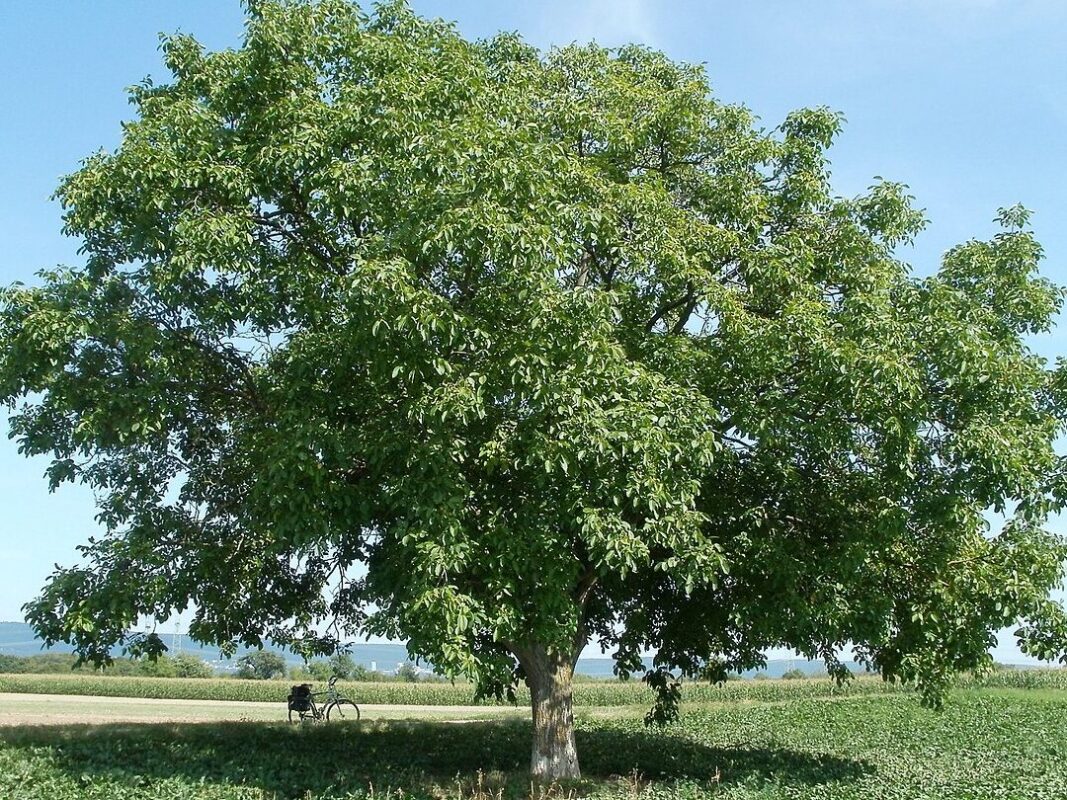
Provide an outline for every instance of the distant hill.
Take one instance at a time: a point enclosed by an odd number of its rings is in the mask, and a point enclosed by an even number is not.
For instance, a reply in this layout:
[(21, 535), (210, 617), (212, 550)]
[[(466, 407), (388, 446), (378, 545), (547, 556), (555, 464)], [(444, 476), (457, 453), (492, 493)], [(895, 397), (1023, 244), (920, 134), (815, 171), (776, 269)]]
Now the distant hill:
[[(351, 652), (355, 661), (366, 668), (386, 672), (393, 672), (397, 666), (410, 660), (405, 646), (400, 644), (356, 643)], [(29, 625), (23, 622), (0, 622), (0, 654), (24, 656), (37, 654), (46, 650)], [(234, 660), (250, 650), (240, 648), (232, 660), (223, 659), (217, 647), (200, 644), (185, 635), (160, 634), (171, 653), (183, 652), (195, 655), (214, 666), (219, 671), (235, 670)], [(818, 674), (824, 671), (823, 663), (799, 659), (769, 660), (766, 670), (761, 671), (769, 677), (780, 677), (789, 670), (798, 669), (810, 674)], [(609, 677), (613, 675), (613, 662), (609, 657), (596, 658), (579, 658), (576, 673), (593, 677)], [(264, 649), (278, 651), (292, 666), (304, 663), (300, 657), (282, 649), (269, 647)], [(73, 648), (63, 643), (47, 649), (52, 652), (70, 652)], [(753, 677), (758, 671), (744, 672), (745, 677)], [(117, 650), (112, 654), (118, 657), (122, 653)], [(646, 659), (646, 665), (651, 667), (651, 659)]]
[[(54, 652), (71, 652), (73, 648), (63, 643), (44, 649), (43, 643), (27, 623), (19, 622), (0, 622), (0, 654), (27, 656), (47, 651)], [(160, 634), (170, 654), (181, 652), (192, 654), (211, 664), (219, 671), (236, 670), (235, 660), (251, 650), (242, 646), (231, 660), (223, 658), (217, 646), (203, 644), (192, 639), (188, 635)], [(397, 665), (410, 660), (405, 646), (396, 644), (357, 644), (352, 652), (354, 660), (367, 668), (387, 672), (395, 671)], [(264, 649), (280, 653), (292, 666), (304, 663), (301, 657), (281, 648), (268, 646)], [(114, 649), (111, 655), (120, 656), (122, 650)]]

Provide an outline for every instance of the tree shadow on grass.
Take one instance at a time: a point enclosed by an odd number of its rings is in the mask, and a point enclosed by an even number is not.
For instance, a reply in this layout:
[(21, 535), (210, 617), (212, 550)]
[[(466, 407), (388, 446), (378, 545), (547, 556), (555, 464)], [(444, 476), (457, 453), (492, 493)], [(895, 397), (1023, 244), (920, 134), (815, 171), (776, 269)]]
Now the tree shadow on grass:
[[(392, 788), (427, 797), (478, 796), (479, 774), (489, 774), (488, 789), (495, 798), (528, 796), (529, 722), (507, 721), (457, 723), (393, 721), (343, 725), (290, 726), (258, 723), (108, 724), (0, 728), (0, 747), (31, 752), (73, 783), (113, 784), (115, 793), (127, 785), (169, 780), (256, 788), (269, 797), (344, 797)], [(577, 744), (586, 781), (616, 780), (636, 773), (645, 780), (670, 781), (683, 780), (706, 784), (758, 786), (768, 784), (791, 786), (854, 782), (873, 769), (864, 762), (783, 749), (710, 747), (672, 733), (600, 727), (578, 731)]]

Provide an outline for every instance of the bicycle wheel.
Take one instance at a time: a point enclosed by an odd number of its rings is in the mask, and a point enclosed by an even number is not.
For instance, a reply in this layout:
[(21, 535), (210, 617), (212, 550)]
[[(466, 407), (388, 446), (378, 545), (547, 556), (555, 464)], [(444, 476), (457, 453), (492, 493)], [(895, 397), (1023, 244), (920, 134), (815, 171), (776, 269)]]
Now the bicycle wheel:
[(326, 720), (357, 721), (360, 719), (360, 711), (357, 705), (353, 701), (346, 699), (340, 699), (332, 703), (327, 707), (326, 714)]

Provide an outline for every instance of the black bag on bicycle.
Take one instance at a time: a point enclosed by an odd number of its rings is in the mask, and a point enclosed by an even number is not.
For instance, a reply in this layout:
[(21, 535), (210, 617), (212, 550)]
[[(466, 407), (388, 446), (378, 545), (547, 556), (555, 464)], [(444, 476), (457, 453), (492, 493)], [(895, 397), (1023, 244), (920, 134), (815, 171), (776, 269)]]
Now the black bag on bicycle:
[(288, 708), (295, 711), (304, 712), (309, 711), (311, 707), (311, 684), (292, 685), (288, 700)]

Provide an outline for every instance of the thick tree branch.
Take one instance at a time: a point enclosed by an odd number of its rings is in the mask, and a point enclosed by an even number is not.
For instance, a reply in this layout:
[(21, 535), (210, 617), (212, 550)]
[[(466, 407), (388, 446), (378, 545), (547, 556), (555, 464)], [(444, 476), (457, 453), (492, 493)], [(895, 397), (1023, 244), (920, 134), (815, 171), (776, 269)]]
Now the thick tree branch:
[(656, 325), (662, 320), (673, 310), (684, 307), (694, 302), (695, 294), (695, 288), (691, 280), (687, 285), (686, 293), (681, 297), (671, 301), (661, 306), (645, 324), (645, 328), (647, 332), (652, 332)]

